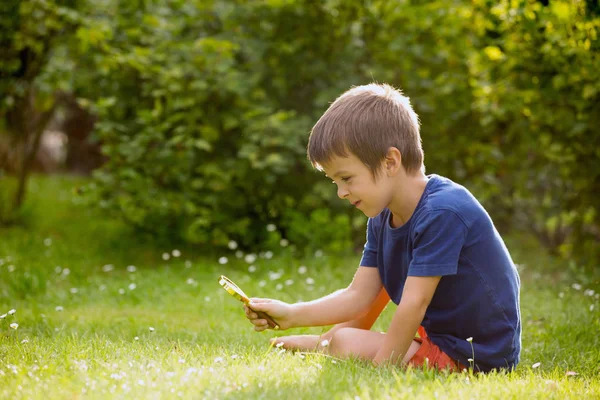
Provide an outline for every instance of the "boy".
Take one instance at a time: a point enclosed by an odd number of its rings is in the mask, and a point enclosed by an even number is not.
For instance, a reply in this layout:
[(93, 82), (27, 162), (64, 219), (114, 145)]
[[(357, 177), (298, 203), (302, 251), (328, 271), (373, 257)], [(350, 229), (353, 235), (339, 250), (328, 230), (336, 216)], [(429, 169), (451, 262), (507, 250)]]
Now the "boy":
[[(348, 201), (368, 216), (367, 238), (359, 268), (348, 287), (316, 300), (293, 304), (267, 299), (252, 299), (251, 308), (245, 307), (246, 315), (258, 332), (268, 328), (267, 322), (252, 311), (264, 311), (277, 321), (281, 329), (302, 326), (320, 326), (338, 324), (321, 338), (313, 335), (283, 337), (276, 340), (291, 349), (316, 349), (319, 345), (332, 355), (370, 360), (377, 364), (420, 365), (456, 371), (472, 366), (475, 371), (487, 372), (493, 369), (513, 370), (519, 360), (521, 337), (519, 298), (520, 279), (508, 251), (486, 211), (467, 189), (443, 177), (425, 174), (418, 118), (406, 97), (388, 85), (372, 84), (353, 88), (341, 95), (322, 116), (311, 131), (308, 147), (308, 157), (313, 165), (327, 174), (337, 186), (338, 196)], [(390, 299), (398, 305), (387, 333), (374, 332), (369, 329)]]

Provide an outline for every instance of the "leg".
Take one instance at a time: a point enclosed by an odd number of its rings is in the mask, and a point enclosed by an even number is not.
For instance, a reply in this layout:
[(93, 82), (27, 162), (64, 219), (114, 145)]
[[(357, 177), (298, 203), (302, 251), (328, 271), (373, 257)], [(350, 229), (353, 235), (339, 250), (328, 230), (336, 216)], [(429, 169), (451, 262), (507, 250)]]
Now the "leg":
[[(365, 360), (373, 360), (375, 357), (385, 338), (385, 334), (368, 330), (352, 328), (342, 328), (335, 332), (327, 349), (328, 353), (336, 357), (345, 358), (356, 357)], [(412, 344), (403, 359), (403, 363), (407, 363), (422, 345), (418, 342), (413, 340)]]

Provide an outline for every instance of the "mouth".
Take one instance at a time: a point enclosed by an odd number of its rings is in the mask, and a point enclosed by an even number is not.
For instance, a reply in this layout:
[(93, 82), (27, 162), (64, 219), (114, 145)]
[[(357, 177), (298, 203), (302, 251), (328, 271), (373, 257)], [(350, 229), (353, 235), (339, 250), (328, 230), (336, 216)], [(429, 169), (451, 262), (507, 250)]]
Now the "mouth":
[(357, 201), (351, 204), (354, 205), (352, 206), (358, 207), (361, 203), (360, 199), (359, 201)]

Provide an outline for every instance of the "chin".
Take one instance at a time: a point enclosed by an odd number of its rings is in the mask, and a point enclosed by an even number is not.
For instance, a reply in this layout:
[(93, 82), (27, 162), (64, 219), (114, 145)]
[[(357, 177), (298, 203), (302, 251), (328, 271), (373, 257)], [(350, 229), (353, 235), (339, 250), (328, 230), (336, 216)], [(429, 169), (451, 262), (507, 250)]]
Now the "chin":
[(384, 210), (383, 208), (379, 210), (371, 210), (363, 211), (363, 212), (366, 216), (370, 218), (374, 218), (380, 214)]
[(363, 212), (366, 216), (370, 218), (374, 218), (378, 216), (383, 210), (382, 208), (381, 210), (375, 211), (372, 210), (364, 211)]

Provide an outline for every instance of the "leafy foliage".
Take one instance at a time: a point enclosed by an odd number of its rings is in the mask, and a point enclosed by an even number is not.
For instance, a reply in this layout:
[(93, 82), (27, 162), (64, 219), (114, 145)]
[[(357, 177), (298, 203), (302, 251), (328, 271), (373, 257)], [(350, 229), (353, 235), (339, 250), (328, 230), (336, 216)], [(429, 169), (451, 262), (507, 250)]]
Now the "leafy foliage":
[(0, 60), (0, 124), (0, 179), (9, 165), (15, 165), (19, 182), (15, 185), (14, 203), (9, 206), (7, 184), (3, 185), (3, 191), (0, 195), (0, 223), (11, 222), (17, 215), (25, 197), (28, 175), (44, 130), (54, 114), (60, 92), (69, 89), (68, 81), (64, 79), (70, 63), (48, 66), (50, 60), (56, 47), (68, 40), (72, 31), (83, 21), (78, 11), (81, 4), (77, 1), (68, 1), (8, 0), (1, 5), (0, 22), (0, 43), (2, 47), (2, 56)]
[[(351, 2), (296, 0), (249, 2), (238, 0), (125, 2), (109, 0), (95, 4), (75, 33), (71, 45), (63, 47), (58, 60), (77, 60), (72, 82), (82, 104), (99, 115), (97, 130), (109, 161), (97, 174), (91, 192), (100, 205), (140, 228), (177, 240), (221, 246), (233, 239), (246, 248), (274, 242), (264, 226), (275, 223), (278, 237), (288, 238), (301, 247), (321, 247), (334, 238), (333, 248), (343, 248), (364, 239), (364, 218), (335, 198), (335, 192), (305, 161), (305, 147), (309, 129), (336, 96), (351, 86), (380, 80), (404, 89), (421, 117), (427, 170), (449, 176), (469, 187), (484, 204), (502, 229), (532, 230), (549, 248), (592, 266), (600, 258), (598, 247), (600, 235), (599, 204), (595, 197), (600, 185), (599, 119), (600, 66), (598, 44), (600, 17), (592, 2), (484, 1), (420, 2), (365, 0)], [(60, 66), (51, 61), (48, 76)]]

